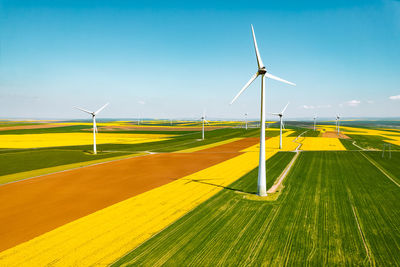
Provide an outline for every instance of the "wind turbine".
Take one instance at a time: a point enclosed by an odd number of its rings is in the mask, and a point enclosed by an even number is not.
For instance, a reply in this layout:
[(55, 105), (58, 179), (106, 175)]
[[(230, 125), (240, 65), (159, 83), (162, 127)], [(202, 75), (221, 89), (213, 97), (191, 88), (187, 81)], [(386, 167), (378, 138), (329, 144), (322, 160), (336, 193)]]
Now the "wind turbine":
[(231, 102), (231, 104), (242, 94), (244, 90), (248, 88), (253, 81), (259, 76), (261, 76), (261, 103), (260, 118), (261, 122), (260, 124), (261, 128), (260, 133), (260, 153), (259, 158), (258, 181), (258, 195), (263, 196), (267, 196), (266, 187), (266, 181), (265, 158), (265, 77), (286, 83), (291, 85), (295, 85), (295, 84), (280, 78), (268, 73), (263, 63), (259, 53), (253, 26), (251, 25), (253, 39), (256, 56), (258, 67), (257, 71), (233, 99)]
[(209, 124), (209, 122), (204, 118), (206, 118), (205, 111), (203, 111), (203, 114), (201, 118), (202, 122), (202, 140), (204, 140), (204, 131), (205, 123)]
[(283, 116), (283, 115), (286, 109), (289, 104), (289, 101), (287, 104), (281, 112), (282, 113), (270, 113), (273, 115), (279, 116), (280, 120), (280, 136), (279, 149), (282, 149), (282, 126), (284, 129)]
[(74, 107), (82, 111), (92, 115), (93, 123), (93, 150), (94, 154), (97, 154), (96, 143), (96, 134), (98, 131), (96, 123), (96, 119), (95, 118), (98, 113), (106, 107), (109, 103), (106, 103), (106, 104), (96, 111), (95, 112), (89, 111), (78, 107)]
[(316, 123), (317, 115), (314, 115), (314, 119), (313, 117), (314, 123), (314, 131), (316, 131)]
[(336, 123), (337, 133), (339, 136), (340, 130), (340, 117), (337, 113), (336, 118)]
[(245, 128), (247, 131), (248, 127), (247, 116), (249, 114), (245, 113), (244, 116), (245, 114)]

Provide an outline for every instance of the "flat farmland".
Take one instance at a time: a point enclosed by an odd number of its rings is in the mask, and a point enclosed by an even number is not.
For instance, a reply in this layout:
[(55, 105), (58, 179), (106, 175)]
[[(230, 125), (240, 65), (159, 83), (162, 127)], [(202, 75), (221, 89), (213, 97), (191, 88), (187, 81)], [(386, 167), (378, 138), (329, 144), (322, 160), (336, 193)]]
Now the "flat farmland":
[(7, 184), (0, 187), (0, 251), (8, 248), (58, 227), (64, 224), (131, 197), (168, 183), (187, 175), (243, 154), (241, 150), (253, 146), (258, 142), (258, 138), (245, 138), (213, 148), (204, 149), (201, 153), (165, 153), (132, 158), (48, 175), (15, 183)]
[[(207, 201), (160, 233), (137, 248), (115, 263), (115, 266), (123, 265), (168, 266), (184, 265), (201, 266), (232, 265), (266, 265), (273, 266), (305, 264), (312, 265), (400, 265), (400, 204), (399, 200), (400, 188), (365, 157), (369, 152), (345, 152), (302, 152), (284, 183), (285, 187), (277, 201), (260, 201), (246, 199), (245, 195), (256, 191), (257, 170), (253, 171)], [(288, 159), (282, 152), (273, 158), (285, 165)], [(280, 171), (280, 167), (270, 165), (268, 169), (272, 178)], [(393, 153), (392, 158), (397, 161), (400, 154)]]

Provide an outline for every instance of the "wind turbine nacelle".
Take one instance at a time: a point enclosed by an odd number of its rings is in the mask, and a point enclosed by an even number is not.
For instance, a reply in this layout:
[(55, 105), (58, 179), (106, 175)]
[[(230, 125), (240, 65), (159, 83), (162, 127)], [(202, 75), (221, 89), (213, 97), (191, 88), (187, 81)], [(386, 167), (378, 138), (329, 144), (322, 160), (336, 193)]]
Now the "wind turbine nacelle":
[(266, 67), (259, 69), (258, 72), (260, 75), (267, 73), (266, 69), (264, 68)]

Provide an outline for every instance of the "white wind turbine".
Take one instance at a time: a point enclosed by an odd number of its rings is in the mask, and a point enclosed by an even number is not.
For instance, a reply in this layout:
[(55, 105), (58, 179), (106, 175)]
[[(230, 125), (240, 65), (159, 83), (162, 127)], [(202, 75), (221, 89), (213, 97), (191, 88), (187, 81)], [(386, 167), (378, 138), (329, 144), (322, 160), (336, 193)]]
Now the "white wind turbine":
[(314, 123), (314, 131), (316, 131), (316, 123), (317, 115), (314, 115), (314, 119), (313, 117)]
[(289, 104), (289, 101), (287, 104), (281, 112), (282, 113), (270, 113), (273, 115), (279, 116), (280, 120), (280, 134), (279, 149), (282, 149), (282, 128), (284, 128), (283, 117), (283, 115), (286, 109)]
[(245, 114), (245, 128), (247, 131), (248, 127), (247, 116), (249, 114), (245, 113), (244, 116)]
[(201, 118), (202, 122), (202, 140), (204, 140), (205, 136), (204, 138), (205, 132), (204, 134), (205, 128), (205, 123), (209, 124), (209, 123), (206, 119), (205, 111), (203, 111), (203, 114)]
[(296, 85), (287, 81), (268, 73), (263, 63), (259, 53), (253, 26), (251, 25), (252, 32), (254, 45), (258, 67), (257, 71), (239, 92), (234, 98), (231, 102), (231, 104), (242, 94), (245, 89), (249, 87), (252, 82), (259, 76), (261, 76), (261, 105), (260, 118), (261, 122), (260, 124), (261, 128), (260, 135), (260, 153), (259, 158), (258, 181), (258, 195), (263, 196), (267, 196), (266, 187), (266, 181), (265, 158), (265, 77), (269, 78), (286, 83), (292, 85)]
[(336, 125), (337, 133), (339, 136), (340, 130), (340, 117), (337, 113), (336, 118)]
[(94, 154), (97, 154), (96, 143), (96, 133), (98, 132), (96, 122), (96, 118), (95, 118), (98, 113), (106, 107), (109, 103), (106, 103), (106, 104), (96, 111), (95, 112), (89, 111), (78, 107), (74, 107), (82, 111), (92, 115), (93, 123), (93, 150)]

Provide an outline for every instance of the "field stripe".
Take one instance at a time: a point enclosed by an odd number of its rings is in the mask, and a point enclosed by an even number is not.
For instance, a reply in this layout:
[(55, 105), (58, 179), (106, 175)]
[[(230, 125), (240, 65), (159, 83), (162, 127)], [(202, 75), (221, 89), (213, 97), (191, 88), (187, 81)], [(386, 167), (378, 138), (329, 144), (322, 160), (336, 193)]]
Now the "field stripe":
[[(258, 165), (258, 152), (248, 152), (241, 155), (167, 184), (113, 205), (55, 229), (29, 241), (0, 253), (0, 265), (15, 266), (43, 266), (48, 264), (57, 266), (76, 265), (108, 265), (175, 221), (186, 213), (218, 192), (223, 188), (253, 169)], [(278, 151), (274, 150), (267, 153), (267, 159)], [(190, 181), (205, 181), (212, 183), (199, 183)]]
[(0, 176), (0, 186), (11, 183), (18, 182), (24, 180), (31, 179), (46, 175), (49, 175), (62, 172), (69, 171), (85, 167), (93, 166), (107, 163), (120, 160), (127, 159), (140, 156), (148, 155), (148, 153), (135, 153), (133, 152), (128, 155), (113, 157), (105, 158), (96, 160), (86, 161), (56, 166), (47, 168), (37, 169), (29, 171), (21, 172)]
[(369, 156), (364, 155), (364, 153), (360, 152), (366, 159), (378, 169), (389, 179), (395, 184), (399, 187), (400, 187), (400, 184), (395, 181), (392, 177), (379, 166), (378, 163), (377, 163), (368, 157)]

